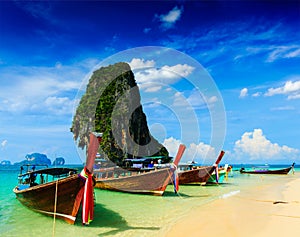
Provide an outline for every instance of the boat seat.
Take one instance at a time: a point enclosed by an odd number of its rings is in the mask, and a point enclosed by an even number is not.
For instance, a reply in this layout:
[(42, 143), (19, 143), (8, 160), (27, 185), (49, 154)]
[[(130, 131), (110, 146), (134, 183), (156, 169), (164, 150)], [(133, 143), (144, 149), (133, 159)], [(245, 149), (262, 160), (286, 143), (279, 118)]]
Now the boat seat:
[(26, 189), (30, 187), (28, 184), (21, 184), (17, 186), (18, 191), (19, 190), (23, 190)]

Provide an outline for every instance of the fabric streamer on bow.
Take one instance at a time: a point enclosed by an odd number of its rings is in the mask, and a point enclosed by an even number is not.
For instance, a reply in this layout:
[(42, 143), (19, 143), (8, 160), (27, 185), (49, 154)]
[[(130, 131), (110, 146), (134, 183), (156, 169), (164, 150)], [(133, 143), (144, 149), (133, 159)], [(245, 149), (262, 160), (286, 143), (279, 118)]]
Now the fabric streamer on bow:
[(175, 194), (178, 192), (179, 188), (179, 178), (177, 170), (177, 166), (175, 164), (174, 166), (175, 168), (173, 174), (174, 189)]
[(218, 183), (219, 179), (218, 165), (217, 163), (215, 166), (215, 178), (216, 176), (215, 180), (216, 178), (216, 183)]
[(85, 183), (83, 196), (82, 207), (82, 221), (83, 225), (89, 225), (89, 223), (93, 220), (94, 212), (94, 208), (93, 189), (93, 185), (92, 172), (91, 174), (85, 166), (84, 168), (79, 175), (83, 178), (85, 179)]

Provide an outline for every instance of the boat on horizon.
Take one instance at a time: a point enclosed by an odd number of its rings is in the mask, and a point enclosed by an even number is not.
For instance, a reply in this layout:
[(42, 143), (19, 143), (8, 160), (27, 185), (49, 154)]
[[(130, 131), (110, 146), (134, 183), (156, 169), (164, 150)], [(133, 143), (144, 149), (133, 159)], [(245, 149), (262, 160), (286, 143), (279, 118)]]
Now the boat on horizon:
[(122, 192), (140, 194), (147, 194), (159, 196), (163, 195), (168, 184), (172, 182), (173, 178), (172, 177), (176, 174), (177, 166), (185, 150), (185, 147), (182, 143), (179, 147), (178, 151), (173, 163), (164, 164), (160, 166), (142, 167), (137, 166), (129, 168), (114, 167), (94, 169), (94, 173), (96, 181), (95, 188), (103, 189)]
[(82, 220), (84, 225), (89, 224), (93, 219), (93, 210), (94, 206), (93, 193), (93, 185), (92, 172), (94, 161), (99, 144), (100, 137), (96, 138), (95, 134), (91, 134), (86, 163), (86, 165), (79, 175), (76, 169), (61, 167), (53, 167), (36, 170), (37, 169), (26, 170), (26, 172), (22, 166), (19, 176), (19, 184), (12, 190), (16, 194), (16, 198), (25, 206), (34, 211), (56, 218), (62, 219), (68, 223), (73, 224), (75, 223), (79, 208), (82, 204)]
[(194, 164), (184, 165), (179, 165), (178, 167), (179, 185), (192, 184), (205, 185), (210, 177), (211, 177), (213, 172), (218, 169), (218, 166), (223, 157), (225, 153), (224, 151), (221, 151), (216, 161), (213, 165), (209, 166), (195, 166)]
[(240, 173), (251, 174), (276, 174), (287, 175), (294, 167), (295, 163), (294, 163), (289, 167), (277, 169), (270, 169), (267, 167), (254, 167), (250, 169), (245, 169), (243, 166), (240, 170)]

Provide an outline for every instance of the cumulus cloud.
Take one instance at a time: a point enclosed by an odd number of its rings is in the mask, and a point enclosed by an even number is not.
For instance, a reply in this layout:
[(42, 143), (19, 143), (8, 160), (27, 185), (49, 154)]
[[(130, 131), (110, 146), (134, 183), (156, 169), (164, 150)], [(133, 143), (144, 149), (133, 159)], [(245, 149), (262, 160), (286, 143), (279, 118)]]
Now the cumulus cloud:
[(247, 88), (243, 88), (240, 92), (239, 98), (245, 98), (248, 94), (248, 89)]
[(195, 68), (187, 64), (178, 64), (171, 66), (167, 65), (157, 68), (155, 67), (156, 65), (155, 61), (151, 60), (146, 60), (139, 58), (133, 58), (129, 64), (131, 67), (135, 74), (135, 78), (140, 88), (146, 92), (154, 92), (159, 91), (162, 87), (162, 85), (168, 85), (172, 84), (176, 82), (181, 78), (185, 78), (189, 76), (193, 72)]
[(179, 8), (176, 6), (170, 11), (166, 14), (159, 15), (155, 15), (155, 19), (158, 19), (161, 23), (161, 29), (166, 30), (174, 27), (174, 25), (180, 18), (182, 14), (183, 10), (183, 7)]
[(269, 88), (267, 92), (266, 91), (265, 96), (283, 95), (287, 95), (287, 97), (289, 100), (294, 99), (299, 99), (300, 97), (300, 77), (299, 80), (293, 81), (290, 80), (286, 82), (283, 86), (275, 88)]
[(186, 108), (191, 105), (191, 101), (190, 101), (184, 96), (182, 92), (176, 92), (173, 97), (173, 105), (177, 107), (182, 107)]
[[(211, 146), (202, 142), (198, 144), (192, 143), (187, 146), (183, 156), (181, 160), (181, 162), (186, 162), (194, 160), (201, 164), (212, 164), (216, 161), (217, 155), (214, 148)], [(171, 137), (164, 140), (163, 144), (167, 149), (169, 151), (170, 155), (171, 156), (175, 157), (176, 153), (177, 155), (178, 148), (181, 143), (181, 141), (176, 139), (172, 137)]]
[(268, 160), (272, 159), (272, 160), (288, 158), (288, 159), (296, 157), (300, 151), (297, 149), (291, 148), (285, 145), (280, 146), (279, 144), (273, 143), (269, 140), (266, 137), (263, 133), (262, 129), (254, 129), (254, 132), (245, 132), (239, 140), (235, 142), (234, 150), (236, 155), (239, 157), (246, 157), (253, 161), (257, 161), (261, 162), (263, 160)]
[(155, 61), (153, 60), (147, 60), (139, 58), (133, 58), (129, 64), (132, 70), (138, 69), (141, 68), (154, 67), (155, 65)]
[(180, 140), (178, 140), (172, 137), (165, 139), (163, 143), (163, 144), (167, 149), (169, 151), (169, 155), (175, 157), (175, 155), (176, 155), (180, 144), (181, 144)]

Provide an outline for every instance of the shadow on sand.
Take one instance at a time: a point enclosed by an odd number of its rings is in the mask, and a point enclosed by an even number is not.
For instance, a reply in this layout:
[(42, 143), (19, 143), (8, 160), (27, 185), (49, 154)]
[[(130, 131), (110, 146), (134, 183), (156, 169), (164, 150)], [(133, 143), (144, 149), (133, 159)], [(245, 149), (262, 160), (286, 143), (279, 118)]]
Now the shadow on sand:
[[(136, 226), (132, 226), (128, 225), (127, 221), (118, 213), (109, 209), (105, 208), (104, 205), (97, 203), (94, 210), (94, 219), (88, 228), (103, 228), (103, 232), (99, 233), (98, 236), (111, 236), (115, 235), (120, 232), (123, 232), (129, 230), (143, 230), (156, 231), (160, 229), (159, 227), (155, 227), (151, 226), (150, 227)], [(82, 222), (81, 216), (77, 216), (79, 217), (77, 221), (78, 225)], [(110, 228), (112, 229), (108, 230), (106, 230)]]

